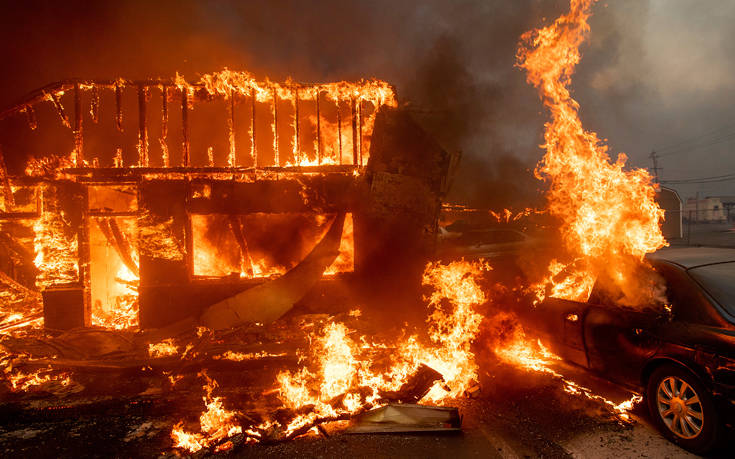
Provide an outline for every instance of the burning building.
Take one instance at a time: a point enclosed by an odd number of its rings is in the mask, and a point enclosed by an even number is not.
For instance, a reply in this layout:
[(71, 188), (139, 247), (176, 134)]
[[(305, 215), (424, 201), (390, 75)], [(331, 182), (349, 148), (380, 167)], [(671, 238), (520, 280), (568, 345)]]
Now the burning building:
[[(25, 124), (26, 135), (47, 150), (71, 153), (30, 159), (23, 175), (3, 169), (3, 211), (0, 217), (10, 256), (5, 262), (9, 282), (42, 292), (44, 324), (50, 329), (98, 326), (117, 329), (162, 327), (187, 317), (200, 317), (207, 307), (280, 277), (300, 265), (334, 232), (339, 245), (330, 262), (297, 279), (290, 301), (299, 301), (308, 291), (339, 282), (357, 286), (365, 277), (374, 282), (409, 275), (420, 276), (425, 256), (431, 248), (442, 195), (446, 192), (448, 172), (457, 159), (446, 153), (398, 106), (394, 88), (379, 80), (323, 84), (259, 81), (247, 73), (224, 70), (189, 84), (181, 75), (169, 80), (127, 81), (69, 80), (47, 85), (0, 113), (0, 121)], [(27, 153), (30, 148), (15, 143), (5, 156)]]

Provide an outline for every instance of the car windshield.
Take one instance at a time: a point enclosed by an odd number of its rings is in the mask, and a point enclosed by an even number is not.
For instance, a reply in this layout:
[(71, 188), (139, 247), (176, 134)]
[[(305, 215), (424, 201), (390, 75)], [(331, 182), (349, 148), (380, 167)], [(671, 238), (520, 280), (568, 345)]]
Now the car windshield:
[(735, 262), (729, 262), (697, 267), (689, 270), (690, 275), (699, 282), (704, 288), (726, 311), (730, 316), (735, 316)]

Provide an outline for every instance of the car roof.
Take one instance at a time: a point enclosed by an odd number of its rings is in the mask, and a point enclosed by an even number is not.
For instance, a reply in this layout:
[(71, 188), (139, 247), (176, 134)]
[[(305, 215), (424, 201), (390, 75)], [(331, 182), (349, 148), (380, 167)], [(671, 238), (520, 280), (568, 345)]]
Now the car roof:
[(735, 248), (701, 247), (671, 247), (661, 249), (651, 254), (647, 255), (648, 259), (666, 261), (677, 264), (687, 269), (705, 265), (729, 262), (735, 262)]

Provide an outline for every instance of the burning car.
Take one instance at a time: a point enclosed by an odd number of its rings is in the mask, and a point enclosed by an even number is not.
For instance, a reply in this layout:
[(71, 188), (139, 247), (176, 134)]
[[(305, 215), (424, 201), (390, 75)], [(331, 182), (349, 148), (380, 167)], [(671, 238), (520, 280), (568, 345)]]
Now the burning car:
[(667, 302), (663, 309), (626, 307), (611, 301), (597, 283), (586, 303), (550, 297), (531, 311), (525, 325), (534, 331), (558, 355), (568, 361), (601, 374), (613, 381), (645, 394), (650, 417), (665, 437), (690, 451), (701, 453), (711, 450), (723, 436), (723, 431), (735, 418), (735, 249), (705, 248), (673, 248), (659, 251), (649, 257), (651, 264), (665, 282)]

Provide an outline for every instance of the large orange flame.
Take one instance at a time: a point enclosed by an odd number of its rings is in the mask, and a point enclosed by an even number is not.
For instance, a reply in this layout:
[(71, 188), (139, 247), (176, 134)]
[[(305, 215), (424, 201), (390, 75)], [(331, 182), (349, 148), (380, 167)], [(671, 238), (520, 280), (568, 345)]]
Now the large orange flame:
[(547, 295), (582, 301), (588, 298), (597, 277), (602, 276), (621, 292), (623, 301), (634, 305), (645, 299), (643, 287), (634, 282), (633, 271), (639, 268), (645, 254), (656, 250), (666, 244), (659, 225), (664, 213), (654, 200), (655, 190), (648, 172), (641, 169), (625, 170), (626, 155), (621, 153), (613, 163), (607, 153), (608, 148), (594, 133), (583, 128), (578, 111), (580, 106), (570, 95), (571, 77), (580, 58), (579, 47), (589, 31), (588, 19), (595, 0), (571, 0), (570, 13), (560, 16), (551, 25), (523, 34), (518, 52), (518, 65), (527, 71), (527, 81), (538, 88), (544, 104), (550, 111), (551, 119), (546, 125), (544, 148), (547, 152), (536, 171), (537, 177), (551, 182), (548, 193), (549, 211), (562, 220), (561, 231), (566, 253), (550, 264), (548, 277), (537, 286), (538, 299)]
[[(479, 284), (479, 277), (489, 266), (458, 260), (447, 265), (429, 263), (424, 274), (424, 284), (434, 287), (428, 300), (432, 313), (429, 318), (429, 342), (425, 344), (416, 334), (390, 344), (372, 342), (363, 336), (359, 337), (343, 323), (333, 322), (310, 334), (310, 347), (302, 356), (307, 363), (297, 371), (282, 371), (277, 376), (277, 389), (282, 406), (301, 413), (308, 406), (308, 412), (297, 415), (281, 428), (284, 436), (296, 435), (318, 422), (341, 418), (385, 403), (385, 394), (399, 390), (424, 363), (441, 374), (443, 381), (437, 381), (420, 401), (437, 403), (462, 395), (478, 378), (475, 357), (470, 347), (479, 330), (482, 317), (474, 308), (485, 301), (485, 296)], [(172, 434), (177, 447), (193, 452), (213, 444), (212, 434), (208, 435), (203, 421), (201, 434), (186, 432), (181, 424), (176, 425)], [(268, 420), (245, 431), (248, 441), (258, 441), (264, 431), (279, 424)], [(211, 396), (211, 382), (207, 383), (205, 401), (208, 412), (222, 409)], [(359, 316), (358, 310), (349, 315)], [(231, 419), (231, 414), (226, 414), (226, 420)]]

